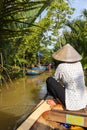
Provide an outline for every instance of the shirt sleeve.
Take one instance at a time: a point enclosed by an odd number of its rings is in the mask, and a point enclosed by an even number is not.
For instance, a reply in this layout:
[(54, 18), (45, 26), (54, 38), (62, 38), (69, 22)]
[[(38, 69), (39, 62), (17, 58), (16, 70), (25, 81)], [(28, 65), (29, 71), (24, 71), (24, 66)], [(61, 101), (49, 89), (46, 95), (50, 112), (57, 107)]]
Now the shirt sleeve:
[(53, 78), (54, 76), (55, 80), (59, 81), (60, 79), (61, 81), (62, 73), (61, 68), (58, 66), (55, 72)]

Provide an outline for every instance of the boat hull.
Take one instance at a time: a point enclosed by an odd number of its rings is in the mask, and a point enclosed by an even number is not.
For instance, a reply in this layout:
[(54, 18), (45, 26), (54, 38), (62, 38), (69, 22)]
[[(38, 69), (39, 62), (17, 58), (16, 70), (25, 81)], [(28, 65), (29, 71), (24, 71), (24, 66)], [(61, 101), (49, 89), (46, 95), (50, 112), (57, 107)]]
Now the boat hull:
[[(36, 107), (29, 117), (15, 130), (54, 130), (54, 128), (59, 130), (70, 130), (71, 127), (65, 128), (66, 125), (75, 126), (74, 129), (77, 128), (78, 125), (79, 130), (84, 130), (84, 126), (85, 127), (87, 128), (87, 112), (83, 111), (85, 110), (75, 111), (70, 111), (62, 109), (63, 110), (59, 109), (55, 109), (50, 106), (47, 102), (47, 98), (46, 100), (42, 100)], [(71, 130), (74, 130), (72, 128)], [(65, 125), (62, 125), (63, 124)]]
[(36, 72), (30, 71), (25, 73), (28, 75), (38, 75), (40, 73)]
[(34, 67), (32, 68), (28, 70), (27, 70), (26, 74), (29, 75), (38, 75), (42, 73), (46, 70), (46, 67)]

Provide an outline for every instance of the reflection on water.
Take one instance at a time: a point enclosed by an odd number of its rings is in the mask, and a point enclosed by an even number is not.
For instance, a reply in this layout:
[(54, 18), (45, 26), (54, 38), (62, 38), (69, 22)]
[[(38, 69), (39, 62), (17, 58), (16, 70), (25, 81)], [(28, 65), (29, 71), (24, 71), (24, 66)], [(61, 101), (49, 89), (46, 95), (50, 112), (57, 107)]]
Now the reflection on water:
[(51, 73), (50, 72), (46, 72), (42, 74), (37, 76), (26, 76), (25, 78), (19, 79), (15, 81), (12, 82), (14, 83), (7, 85), (9, 86), (2, 86), (2, 90), (0, 94), (0, 130), (13, 130), (13, 128), (15, 125), (16, 121), (20, 119), (23, 115), (25, 115), (29, 114), (34, 107), (39, 101), (39, 100), (43, 98), (46, 93), (46, 86), (45, 82), (47, 77), (50, 76)]

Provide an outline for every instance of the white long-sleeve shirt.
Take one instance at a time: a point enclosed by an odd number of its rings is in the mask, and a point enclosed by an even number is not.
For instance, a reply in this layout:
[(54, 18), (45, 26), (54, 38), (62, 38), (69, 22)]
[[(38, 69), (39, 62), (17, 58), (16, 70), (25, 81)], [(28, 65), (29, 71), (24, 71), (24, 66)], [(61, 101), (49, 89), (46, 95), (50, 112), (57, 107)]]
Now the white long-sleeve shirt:
[(65, 89), (66, 87), (65, 92), (65, 97), (66, 109), (71, 110), (78, 110), (84, 108), (85, 108), (85, 107), (87, 103), (86, 86), (85, 88), (84, 74), (81, 63), (80, 62), (77, 62), (73, 63), (62, 63), (58, 65), (60, 66), (58, 66), (54, 75), (54, 78), (57, 80), (61, 80), (63, 82)]

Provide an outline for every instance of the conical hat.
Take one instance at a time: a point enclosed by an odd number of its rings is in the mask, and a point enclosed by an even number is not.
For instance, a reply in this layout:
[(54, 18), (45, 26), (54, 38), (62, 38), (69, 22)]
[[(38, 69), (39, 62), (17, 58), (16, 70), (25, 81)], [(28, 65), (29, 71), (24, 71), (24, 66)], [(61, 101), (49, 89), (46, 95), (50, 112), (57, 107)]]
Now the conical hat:
[(80, 54), (69, 44), (67, 44), (64, 46), (52, 55), (54, 59), (58, 60), (59, 61), (69, 62), (73, 62), (80, 61), (82, 58)]

